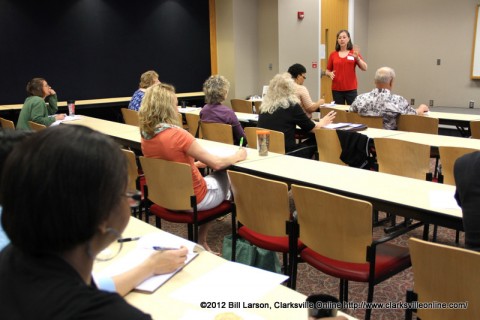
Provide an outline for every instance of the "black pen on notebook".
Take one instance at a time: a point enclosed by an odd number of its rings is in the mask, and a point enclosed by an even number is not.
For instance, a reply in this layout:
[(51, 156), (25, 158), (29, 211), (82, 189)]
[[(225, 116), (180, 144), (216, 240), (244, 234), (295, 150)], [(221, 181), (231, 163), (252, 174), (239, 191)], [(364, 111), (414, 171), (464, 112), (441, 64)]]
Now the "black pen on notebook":
[(117, 240), (117, 242), (123, 243), (124, 242), (136, 241), (140, 239), (140, 237), (131, 237), (129, 238), (122, 238)]
[(241, 137), (239, 145), (239, 148), (242, 148), (244, 137)]

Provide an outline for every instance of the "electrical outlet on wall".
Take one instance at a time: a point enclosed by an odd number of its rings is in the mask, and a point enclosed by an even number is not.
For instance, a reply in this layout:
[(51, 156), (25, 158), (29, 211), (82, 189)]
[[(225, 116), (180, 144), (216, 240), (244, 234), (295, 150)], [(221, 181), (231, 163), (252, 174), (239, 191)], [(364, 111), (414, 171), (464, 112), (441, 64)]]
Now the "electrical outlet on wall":
[(432, 107), (434, 106), (434, 100), (429, 100), (429, 106)]
[(410, 103), (411, 106), (414, 106), (415, 104), (415, 98), (411, 98)]

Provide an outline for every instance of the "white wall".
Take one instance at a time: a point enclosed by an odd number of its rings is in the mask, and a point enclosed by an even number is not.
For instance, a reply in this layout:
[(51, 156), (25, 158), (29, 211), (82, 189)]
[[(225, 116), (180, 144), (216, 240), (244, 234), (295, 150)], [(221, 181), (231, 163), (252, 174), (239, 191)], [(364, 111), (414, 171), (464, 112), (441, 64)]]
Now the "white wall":
[[(320, 39), (320, 1), (316, 0), (278, 0), (279, 38), (279, 72), (286, 72), (289, 66), (295, 63), (299, 63), (305, 66), (307, 70), (307, 79), (304, 84), (308, 89), (313, 100), (319, 99), (320, 89), (319, 47)], [(305, 16), (304, 20), (297, 20), (297, 14), (298, 10), (304, 12)], [(316, 61), (318, 66), (315, 70), (312, 67), (312, 62)]]
[[(359, 87), (359, 92), (369, 91), (373, 86), (373, 77), (376, 69), (383, 66), (390, 66), (396, 70), (397, 77), (394, 88), (395, 92), (404, 96), (408, 99), (415, 98), (416, 104), (427, 103), (433, 99), (436, 106), (450, 106), (467, 107), (470, 100), (475, 100), (477, 106), (480, 106), (480, 81), (470, 80), (470, 73), (475, 15), (475, 11), (478, 0), (376, 0), (356, 0), (356, 13), (360, 20), (356, 26), (356, 35), (367, 30), (367, 50), (366, 57), (369, 67), (367, 74), (369, 82), (362, 76)], [(441, 66), (436, 65), (437, 59), (441, 59)], [(368, 13), (364, 8), (368, 5)]]

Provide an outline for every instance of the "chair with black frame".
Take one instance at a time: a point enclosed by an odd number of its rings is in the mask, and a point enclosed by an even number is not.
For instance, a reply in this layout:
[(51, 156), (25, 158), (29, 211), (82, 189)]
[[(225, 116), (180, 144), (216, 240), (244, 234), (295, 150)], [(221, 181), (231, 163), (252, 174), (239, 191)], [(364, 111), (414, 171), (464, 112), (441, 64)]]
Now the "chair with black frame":
[[(433, 176), (430, 172), (430, 146), (396, 139), (384, 138), (375, 138), (374, 141), (378, 166), (378, 171), (381, 172), (422, 180), (432, 181)], [(385, 229), (385, 232), (391, 232), (401, 225), (395, 225), (396, 217), (394, 211), (391, 214), (392, 227)], [(411, 223), (410, 219), (405, 219), (404, 224)]]
[(121, 108), (121, 111), (125, 124), (136, 126), (139, 126), (139, 116), (137, 111), (126, 108)]
[(14, 122), (0, 117), (0, 123), (1, 127), (5, 130), (6, 129), (11, 129), (15, 130), (15, 127)]
[[(141, 186), (141, 180), (145, 181), (144, 180), (144, 175), (139, 173), (136, 156), (134, 152), (126, 149), (122, 149), (123, 154), (126, 156), (128, 163), (128, 172), (129, 180), (128, 189), (130, 192), (137, 191), (141, 191), (142, 187)], [(143, 209), (145, 205), (145, 199), (144, 195), (140, 192), (138, 196), (139, 196), (141, 200), (138, 207), (132, 207), (132, 213), (136, 218), (137, 216), (142, 220), (142, 215)], [(146, 214), (145, 220), (148, 221), (148, 217)]]
[(218, 206), (212, 209), (201, 211), (197, 211), (197, 200), (194, 193), (191, 167), (187, 164), (159, 159), (140, 157), (140, 161), (147, 183), (145, 190), (145, 197), (153, 203), (148, 209), (148, 213), (156, 216), (156, 226), (161, 229), (161, 219), (176, 223), (186, 223), (188, 227), (188, 240), (198, 242), (198, 230), (199, 226), (225, 215), (231, 212), (231, 205), (229, 201), (224, 201)]
[(480, 139), (480, 121), (471, 121), (470, 124), (470, 129), (471, 137), (476, 139)]
[[(305, 262), (324, 273), (340, 279), (339, 301), (348, 301), (348, 281), (368, 282), (367, 302), (373, 302), (375, 285), (410, 267), (410, 258), (408, 248), (395, 245), (389, 241), (419, 226), (421, 223), (413, 224), (379, 239), (373, 239), (372, 230), (372, 203), (335, 194), (321, 190), (292, 184), (292, 191), (297, 213), (297, 223), (290, 233), (293, 250), (290, 254), (292, 270), (292, 288), (295, 289), (297, 274), (297, 263)], [(365, 319), (370, 319), (372, 309), (366, 309)], [(295, 248), (299, 241), (305, 245), (304, 249)]]
[(231, 105), (234, 112), (248, 113), (251, 114), (253, 113), (252, 102), (253, 101), (241, 99), (231, 99)]
[(413, 290), (408, 290), (406, 299), (407, 303), (416, 301), (420, 303), (430, 304), (435, 303), (463, 303), (463, 306), (445, 308), (441, 307), (406, 309), (406, 319), (412, 320), (413, 312), (416, 312), (417, 319), (428, 320), (467, 319), (480, 319), (480, 277), (478, 277), (478, 271), (480, 267), (480, 253), (466, 249), (429, 242), (410, 237), (409, 242), (414, 282)]
[(202, 138), (208, 140), (229, 144), (234, 144), (234, 140), (233, 135), (232, 126), (228, 124), (220, 123), (206, 122), (200, 121), (200, 129), (202, 133)]
[(38, 131), (36, 132), (43, 130), (47, 128), (47, 126), (42, 124), (37, 123), (32, 121), (28, 121), (28, 124), (30, 128), (34, 131)]
[(285, 274), (290, 275), (290, 270), (289, 259), (288, 254), (290, 250), (289, 238), (286, 231), (290, 227), (292, 219), (290, 211), (288, 188), (287, 183), (267, 179), (243, 173), (232, 171), (227, 171), (230, 181), (234, 200), (232, 204), (232, 261), (235, 261), (236, 253), (236, 243), (238, 236), (261, 248), (272, 251), (283, 253), (283, 269)]

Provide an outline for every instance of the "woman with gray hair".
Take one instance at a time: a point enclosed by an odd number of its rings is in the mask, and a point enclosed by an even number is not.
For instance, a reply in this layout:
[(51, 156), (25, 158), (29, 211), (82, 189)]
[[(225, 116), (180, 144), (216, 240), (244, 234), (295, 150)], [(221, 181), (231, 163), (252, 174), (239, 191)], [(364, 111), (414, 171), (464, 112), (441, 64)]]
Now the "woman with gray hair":
[(202, 109), (200, 113), (200, 117), (203, 122), (220, 123), (228, 124), (232, 126), (234, 142), (234, 144), (239, 145), (242, 137), (245, 146), (247, 143), (245, 133), (237, 117), (232, 109), (222, 104), (222, 103), (227, 97), (230, 86), (229, 81), (224, 77), (220, 75), (212, 75), (203, 83), (203, 91), (205, 95), (205, 100), (206, 104)]
[(278, 74), (270, 81), (268, 91), (261, 104), (258, 123), (258, 127), (284, 132), (285, 144), (285, 150), (287, 154), (305, 158), (312, 158), (316, 147), (316, 142), (313, 135), (297, 145), (295, 141), (295, 134), (296, 126), (299, 126), (303, 131), (307, 133), (331, 123), (335, 117), (336, 112), (332, 111), (318, 122), (310, 120), (299, 104), (299, 100), (295, 92), (295, 86), (294, 81), (289, 73)]

